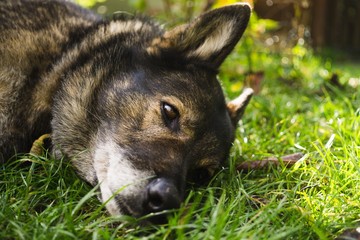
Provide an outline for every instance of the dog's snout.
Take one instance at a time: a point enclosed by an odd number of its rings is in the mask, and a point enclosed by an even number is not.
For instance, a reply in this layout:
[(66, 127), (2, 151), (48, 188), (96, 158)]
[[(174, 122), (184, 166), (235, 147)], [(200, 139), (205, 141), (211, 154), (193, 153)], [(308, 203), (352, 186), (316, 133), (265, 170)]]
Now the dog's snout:
[(179, 208), (181, 200), (179, 192), (174, 184), (171, 180), (164, 178), (156, 178), (148, 184), (147, 189), (147, 196), (145, 200), (145, 204), (149, 212), (158, 212), (171, 209)]

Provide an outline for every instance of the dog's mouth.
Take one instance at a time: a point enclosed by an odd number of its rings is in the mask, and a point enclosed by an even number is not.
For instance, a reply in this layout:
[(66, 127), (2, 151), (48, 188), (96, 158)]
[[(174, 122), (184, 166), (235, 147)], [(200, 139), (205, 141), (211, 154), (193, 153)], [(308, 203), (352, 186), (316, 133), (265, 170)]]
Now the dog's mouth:
[(125, 203), (122, 196), (121, 195), (117, 195), (114, 197), (117, 205), (121, 211), (120, 211), (122, 214), (136, 217), (140, 216), (140, 212), (134, 211), (134, 208)]

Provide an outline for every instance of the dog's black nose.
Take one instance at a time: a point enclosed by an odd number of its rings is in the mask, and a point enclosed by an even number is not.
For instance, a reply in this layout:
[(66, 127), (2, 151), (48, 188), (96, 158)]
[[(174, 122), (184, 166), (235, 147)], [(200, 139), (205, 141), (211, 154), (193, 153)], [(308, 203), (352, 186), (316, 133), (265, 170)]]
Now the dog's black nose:
[(164, 210), (175, 209), (180, 207), (181, 200), (179, 192), (174, 184), (171, 180), (164, 178), (156, 178), (148, 184), (147, 189), (147, 196), (145, 200), (145, 205), (149, 212), (159, 212)]

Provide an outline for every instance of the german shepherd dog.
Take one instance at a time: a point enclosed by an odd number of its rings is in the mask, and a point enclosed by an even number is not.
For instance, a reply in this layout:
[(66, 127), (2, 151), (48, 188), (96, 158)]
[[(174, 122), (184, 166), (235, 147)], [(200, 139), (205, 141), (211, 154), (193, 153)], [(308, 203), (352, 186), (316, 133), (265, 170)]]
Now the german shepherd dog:
[(141, 16), (118, 16), (113, 19), (105, 19), (70, 2), (58, 0), (2, 0), (0, 4), (0, 161), (5, 162), (17, 153), (28, 153), (34, 140), (47, 133), (51, 133), (52, 151), (55, 157), (69, 159), (80, 177), (92, 185), (100, 185), (100, 197), (111, 215), (125, 214), (137, 217), (179, 207), (184, 196), (186, 181), (205, 175), (209, 177), (227, 160), (231, 148), (237, 123), (241, 117), (252, 95), (252, 89), (247, 89), (236, 99), (226, 102), (222, 89), (216, 76), (218, 68), (240, 39), (247, 25), (251, 10), (247, 4), (238, 4), (227, 6), (204, 13), (189, 23), (166, 31), (152, 20)]

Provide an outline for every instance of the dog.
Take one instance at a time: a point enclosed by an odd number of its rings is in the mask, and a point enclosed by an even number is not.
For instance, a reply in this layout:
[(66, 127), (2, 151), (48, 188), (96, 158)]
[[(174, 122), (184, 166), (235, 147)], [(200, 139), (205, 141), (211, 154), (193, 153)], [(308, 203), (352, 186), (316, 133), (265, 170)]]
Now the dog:
[(120, 15), (111, 19), (105, 19), (70, 2), (58, 0), (7, 0), (0, 2), (0, 161), (5, 162), (17, 153), (28, 153), (34, 140), (47, 133), (51, 133), (52, 151), (55, 157), (68, 159), (80, 177), (92, 185), (100, 184), (100, 198), (106, 205), (107, 211), (113, 215), (124, 214), (138, 217), (179, 207), (183, 198), (187, 181), (207, 181), (218, 168), (226, 163), (234, 137), (237, 124), (250, 100), (253, 93), (252, 89), (246, 89), (236, 99), (226, 102), (222, 89), (217, 77), (219, 67), (238, 42), (246, 28), (251, 12), (248, 4), (235, 4), (212, 10), (201, 15), (189, 23), (166, 30), (153, 20), (143, 16)]

